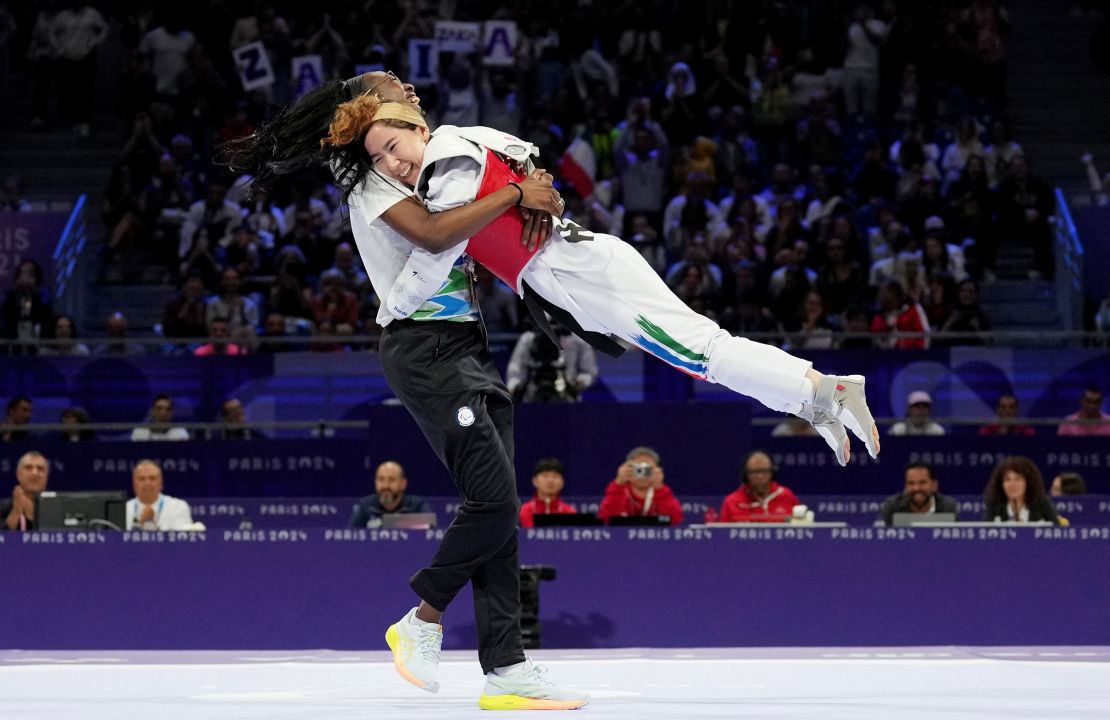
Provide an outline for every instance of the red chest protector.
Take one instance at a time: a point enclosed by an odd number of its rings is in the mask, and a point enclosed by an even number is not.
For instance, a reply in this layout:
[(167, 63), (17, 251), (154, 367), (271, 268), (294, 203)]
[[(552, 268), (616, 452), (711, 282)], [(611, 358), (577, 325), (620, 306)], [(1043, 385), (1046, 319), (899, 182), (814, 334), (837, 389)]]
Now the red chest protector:
[[(520, 242), (524, 221), (517, 208), (510, 208), (469, 239), (466, 253), (519, 294), (522, 290), (521, 275), (532, 258), (542, 249), (542, 245), (530, 250)], [(515, 170), (504, 158), (486, 147), (485, 169), (475, 199), (480, 199), (500, 189), (510, 182), (521, 182), (526, 176), (523, 170)]]

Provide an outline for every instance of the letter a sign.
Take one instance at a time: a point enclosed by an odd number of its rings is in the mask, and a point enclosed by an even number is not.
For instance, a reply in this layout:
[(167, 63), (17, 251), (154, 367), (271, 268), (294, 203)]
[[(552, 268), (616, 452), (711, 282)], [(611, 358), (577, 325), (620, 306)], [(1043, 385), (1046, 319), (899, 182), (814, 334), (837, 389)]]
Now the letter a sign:
[(517, 45), (517, 24), (513, 21), (488, 21), (484, 23), (483, 44), (483, 64), (491, 66), (513, 66), (515, 52)]
[(323, 60), (321, 55), (307, 55), (292, 58), (292, 74), (294, 90), (294, 96), (298, 99), (321, 84), (324, 78)]

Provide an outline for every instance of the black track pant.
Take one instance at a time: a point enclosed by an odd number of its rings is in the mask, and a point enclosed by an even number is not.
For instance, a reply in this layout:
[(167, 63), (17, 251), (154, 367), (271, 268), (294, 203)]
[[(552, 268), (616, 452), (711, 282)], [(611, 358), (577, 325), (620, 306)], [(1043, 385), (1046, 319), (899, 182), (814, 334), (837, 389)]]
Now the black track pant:
[(443, 612), (468, 580), (472, 583), (482, 672), (523, 661), (517, 527), (520, 507), (513, 465), (513, 416), (510, 396), (494, 366), (478, 322), (394, 321), (386, 327), (380, 342), (381, 364), (391, 388), (416, 421), (435, 452), (449, 470), (463, 500), (460, 511), (448, 529), (431, 565), (412, 577), (411, 586), (424, 601)]

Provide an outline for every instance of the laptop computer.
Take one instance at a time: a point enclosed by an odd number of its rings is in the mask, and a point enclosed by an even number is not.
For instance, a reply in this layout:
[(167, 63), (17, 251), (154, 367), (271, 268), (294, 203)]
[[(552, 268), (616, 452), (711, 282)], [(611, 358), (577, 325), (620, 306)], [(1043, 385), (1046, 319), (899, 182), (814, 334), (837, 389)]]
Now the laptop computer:
[(424, 529), (435, 528), (437, 525), (437, 518), (435, 513), (394, 513), (381, 515), (381, 527), (385, 529)]
[(607, 519), (610, 526), (647, 526), (651, 527), (660, 526), (670, 526), (671, 522), (669, 517), (649, 515), (647, 516), (638, 515), (636, 516), (613, 516)]
[(922, 524), (926, 524), (931, 525), (936, 524), (957, 523), (957, 517), (955, 513), (920, 513), (905, 512), (901, 513), (894, 513), (892, 517), (892, 525), (896, 527), (905, 527)]
[(602, 521), (597, 517), (596, 513), (589, 512), (587, 513), (563, 513), (535, 514), (533, 517), (534, 527), (579, 526), (597, 526), (602, 524)]

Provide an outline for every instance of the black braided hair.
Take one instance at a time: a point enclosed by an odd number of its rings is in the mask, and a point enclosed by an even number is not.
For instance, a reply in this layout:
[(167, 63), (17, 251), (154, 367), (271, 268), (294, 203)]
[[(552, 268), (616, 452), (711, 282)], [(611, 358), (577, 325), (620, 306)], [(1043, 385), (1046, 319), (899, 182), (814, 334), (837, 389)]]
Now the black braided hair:
[(248, 173), (254, 177), (249, 186), (252, 193), (260, 189), (269, 189), (278, 178), (317, 165), (329, 166), (345, 199), (371, 169), (370, 158), (358, 140), (342, 147), (321, 146), (321, 140), (327, 136), (337, 107), (353, 98), (351, 81), (332, 80), (324, 83), (311, 91), (295, 103), (282, 109), (268, 122), (260, 126), (252, 135), (222, 144), (217, 150), (217, 162), (237, 172)]

